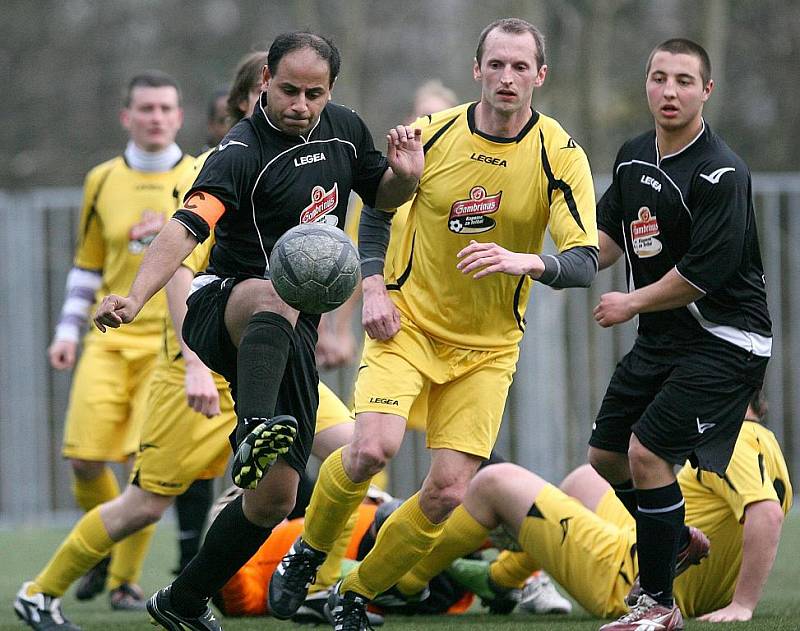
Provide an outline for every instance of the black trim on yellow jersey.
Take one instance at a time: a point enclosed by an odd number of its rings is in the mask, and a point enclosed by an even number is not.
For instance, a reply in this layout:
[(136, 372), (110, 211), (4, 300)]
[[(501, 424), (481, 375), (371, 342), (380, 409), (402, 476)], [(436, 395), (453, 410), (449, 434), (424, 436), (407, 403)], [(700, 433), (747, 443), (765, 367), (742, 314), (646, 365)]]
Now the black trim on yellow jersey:
[(387, 284), (386, 286), (387, 290), (399, 290), (406, 281), (411, 272), (412, 267), (416, 234), (416, 230), (412, 238), (412, 243), (408, 263), (406, 268), (397, 280), (397, 283)]
[(525, 274), (520, 279), (515, 290), (513, 303), (514, 315), (519, 329), (524, 332), (525, 328), (525, 319), (521, 316), (519, 308), (520, 306), (520, 299), (521, 293), (525, 280)]
[(428, 141), (423, 147), (423, 151), (426, 155), (428, 151), (437, 140), (453, 125), (458, 118), (458, 116), (455, 116), (438, 130)]
[(492, 142), (501, 143), (518, 143), (522, 141), (530, 130), (535, 126), (538, 121), (540, 116), (538, 112), (531, 108), (531, 117), (519, 133), (515, 137), (511, 138), (494, 136), (477, 129), (475, 122), (475, 110), (478, 103), (472, 103), (467, 110), (467, 121), (471, 133), (476, 134)]
[(557, 189), (561, 191), (571, 215), (583, 232), (587, 233), (581, 220), (571, 187), (565, 181), (555, 178), (552, 171), (546, 151), (543, 132), (540, 130), (541, 151), (542, 165), (548, 180), (548, 202), (552, 202), (552, 192)]
[(100, 194), (113, 168), (111, 167), (106, 170), (98, 184), (97, 188), (87, 215), (85, 224), (83, 226), (83, 231), (80, 238), (81, 243), (86, 237), (91, 220), (97, 213), (97, 202)]
[(779, 503), (783, 506), (786, 493), (786, 486), (784, 482), (780, 478), (776, 478), (773, 482), (773, 487), (775, 490), (778, 497)]
[(544, 516), (534, 501), (526, 515), (528, 517), (544, 519)]

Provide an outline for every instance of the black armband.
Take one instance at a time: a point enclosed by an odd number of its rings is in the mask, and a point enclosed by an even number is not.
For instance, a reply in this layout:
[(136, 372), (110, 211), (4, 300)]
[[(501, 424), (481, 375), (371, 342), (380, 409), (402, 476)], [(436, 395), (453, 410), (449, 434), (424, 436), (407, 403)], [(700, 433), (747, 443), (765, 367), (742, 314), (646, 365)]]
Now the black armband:
[(544, 263), (545, 269), (538, 281), (547, 285), (558, 289), (572, 287), (589, 287), (594, 279), (598, 271), (598, 248), (589, 246), (579, 246), (564, 251), (556, 255), (540, 255)]
[(207, 222), (197, 214), (182, 208), (173, 213), (172, 219), (178, 222), (182, 225), (196, 238), (199, 243), (203, 243), (210, 235), (211, 230)]
[(358, 243), (362, 278), (369, 276), (383, 273), (385, 257), (389, 242), (393, 212), (387, 212), (364, 205), (361, 213), (358, 230)]

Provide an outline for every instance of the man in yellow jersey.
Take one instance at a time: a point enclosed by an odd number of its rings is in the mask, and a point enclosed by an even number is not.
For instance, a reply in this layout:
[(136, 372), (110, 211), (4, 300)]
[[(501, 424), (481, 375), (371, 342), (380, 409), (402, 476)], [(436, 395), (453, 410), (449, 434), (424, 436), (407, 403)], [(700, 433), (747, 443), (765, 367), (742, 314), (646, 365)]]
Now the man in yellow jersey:
[[(366, 629), (366, 602), (390, 588), (432, 547), (451, 511), (460, 503), (472, 476), (493, 448), (518, 356), (526, 303), (534, 280), (556, 287), (589, 286), (597, 271), (597, 238), (592, 178), (584, 152), (556, 121), (531, 109), (532, 92), (545, 81), (544, 44), (540, 30), (523, 20), (508, 18), (491, 23), (480, 36), (473, 73), (482, 90), (480, 100), (419, 119), (426, 164), (400, 243), (384, 278), (383, 263), (391, 214), (364, 208), (359, 229), (364, 298), (363, 319), (368, 336), (355, 389), (356, 428), (353, 442), (324, 462), (307, 515), (301, 546), (323, 554), (330, 549), (339, 529), (364, 496), (369, 480), (398, 451), (412, 406), (427, 405), (427, 444), (432, 450), (432, 465), (420, 491), (394, 512), (380, 533), (374, 548), (357, 569), (348, 575), (329, 601), (332, 623), (337, 629)], [(298, 591), (287, 586), (303, 584), (308, 568), (283, 562), (270, 583), (270, 609), (288, 609), (298, 601)], [(540, 255), (546, 228), (552, 236), (559, 255)]]
[[(608, 484), (587, 464), (570, 473), (558, 488), (518, 465), (504, 464), (483, 468), (473, 480), (462, 505), (453, 513), (431, 554), (403, 578), (399, 584), (417, 590), (452, 561), (479, 546), (490, 530), (501, 524), (510, 530), (525, 551), (522, 575), (543, 567), (591, 614), (602, 618), (627, 614), (626, 597), (638, 572), (635, 522)], [(792, 488), (783, 454), (772, 432), (760, 423), (767, 406), (760, 390), (752, 398), (728, 468), (722, 476), (701, 470), (686, 462), (677, 477), (686, 502), (686, 522), (706, 533), (711, 543), (710, 557), (689, 568), (675, 580), (675, 598), (684, 615), (711, 622), (744, 621), (751, 619), (776, 556), (783, 519), (792, 505)], [(517, 570), (502, 566), (501, 560), (489, 567), (489, 576), (497, 580)]]
[[(93, 168), (86, 177), (77, 249), (72, 270), (68, 273), (65, 300), (52, 344), (48, 350), (51, 365), (60, 371), (75, 367), (80, 335), (99, 288), (108, 291), (129, 287), (149, 243), (162, 227), (175, 204), (174, 193), (177, 180), (192, 167), (192, 158), (184, 155), (174, 140), (183, 120), (178, 85), (172, 77), (153, 70), (133, 77), (129, 83), (120, 119), (130, 138), (123, 154)], [(164, 296), (160, 294), (133, 328), (111, 336), (101, 336), (93, 329), (84, 338), (83, 351), (73, 378), (63, 442), (63, 455), (69, 459), (74, 477), (74, 492), (77, 503), (85, 512), (119, 494), (119, 487), (107, 462), (122, 462), (136, 452), (150, 376), (160, 348), (161, 328), (166, 306)], [(143, 605), (127, 586), (135, 580), (130, 571), (147, 543), (132, 539), (115, 551), (109, 584), (112, 607), (124, 609)], [(108, 563), (106, 559), (82, 581), (76, 594), (79, 599), (92, 598), (105, 587)]]
[[(60, 598), (74, 580), (106, 554), (115, 543), (135, 538), (137, 533), (149, 532), (176, 498), (186, 491), (194, 480), (218, 477), (224, 473), (229, 454), (228, 436), (235, 426), (236, 418), (226, 380), (209, 370), (185, 344), (179, 334), (186, 309), (186, 298), (194, 273), (204, 270), (213, 240), (209, 241), (190, 255), (168, 284), (166, 290), (169, 309), (159, 327), (163, 332), (160, 357), (155, 367), (139, 448), (129, 483), (121, 495), (94, 508), (79, 521), (43, 570), (32, 582), (25, 583), (17, 596), (15, 607), (18, 616), (34, 629), (62, 629), (72, 631), (79, 628), (64, 618), (60, 608)], [(314, 454), (322, 458), (349, 439), (352, 433), (353, 419), (348, 408), (321, 382)], [(230, 114), (235, 121), (250, 113), (261, 92), (261, 73), (267, 54), (255, 52), (245, 56), (239, 64), (229, 98)], [(197, 158), (195, 168), (188, 171), (177, 185), (179, 192), (189, 187), (207, 155)], [(323, 575), (337, 576), (343, 548), (338, 558), (330, 557), (336, 569)], [(145, 553), (138, 557), (134, 572), (138, 576)], [(129, 586), (129, 590), (141, 599), (139, 587)], [(334, 578), (326, 580), (330, 587)]]

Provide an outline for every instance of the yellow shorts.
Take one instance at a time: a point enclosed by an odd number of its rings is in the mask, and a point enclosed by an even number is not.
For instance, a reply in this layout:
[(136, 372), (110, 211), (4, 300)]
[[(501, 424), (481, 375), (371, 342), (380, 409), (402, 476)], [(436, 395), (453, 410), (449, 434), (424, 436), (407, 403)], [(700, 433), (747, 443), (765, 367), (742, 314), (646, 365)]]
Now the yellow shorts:
[(352, 413), (347, 407), (329, 387), (320, 381), (319, 384), (319, 405), (316, 418), (316, 425), (315, 434), (327, 429), (348, 422), (354, 422), (354, 418)]
[(366, 340), (355, 388), (355, 413), (374, 412), (396, 414), (408, 420), (426, 416), (426, 440), (428, 448), (446, 448), (487, 458), (492, 450), (498, 433), (509, 388), (511, 384), (519, 353), (517, 345), (502, 350), (480, 351), (456, 347), (433, 340), (406, 317), (401, 316), (401, 330), (388, 341)]
[(627, 612), (624, 600), (638, 571), (635, 555), (635, 525), (620, 527), (592, 512), (577, 500), (567, 495), (549, 483), (538, 495), (519, 532), (519, 542), (532, 558), (573, 596), (585, 610), (597, 617), (617, 617)]
[(146, 415), (147, 399), (151, 377), (159, 354), (150, 350), (120, 350), (108, 349), (99, 344), (87, 343), (84, 349), (73, 376), (71, 391), (64, 433), (62, 452), (65, 457), (93, 461), (111, 461), (122, 462), (138, 450), (140, 431)]
[(225, 471), (231, 451), (228, 437), (235, 427), (237, 420), (228, 386), (219, 384), (221, 414), (210, 419), (188, 407), (184, 382), (185, 366), (183, 359), (179, 359), (168, 365), (160, 361), (155, 372), (149, 398), (148, 415), (141, 432), (141, 441), (130, 479), (144, 490), (161, 495), (180, 495), (197, 479), (208, 479), (221, 476)]

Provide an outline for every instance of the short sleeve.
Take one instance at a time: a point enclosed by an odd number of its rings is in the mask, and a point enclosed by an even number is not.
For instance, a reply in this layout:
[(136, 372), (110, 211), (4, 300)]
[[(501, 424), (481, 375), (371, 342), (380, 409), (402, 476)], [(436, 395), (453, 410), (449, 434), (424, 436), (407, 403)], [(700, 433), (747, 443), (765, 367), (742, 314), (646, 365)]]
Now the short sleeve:
[(625, 245), (623, 230), (624, 225), (617, 167), (620, 161), (619, 153), (614, 166), (612, 181), (599, 201), (597, 207), (597, 219), (598, 229), (601, 230), (614, 240), (617, 245), (624, 251)]
[(558, 156), (565, 156), (552, 166), (552, 185), (553, 190), (550, 205), (549, 231), (559, 252), (581, 246), (598, 247), (594, 185), (587, 157), (579, 146), (559, 152)]
[(379, 184), (384, 173), (388, 168), (388, 163), (385, 157), (375, 147), (371, 134), (362, 119), (354, 114), (356, 122), (355, 126), (354, 137), (357, 155), (352, 188), (366, 204), (374, 207)]
[(74, 259), (74, 265), (79, 268), (91, 270), (103, 270), (105, 261), (105, 244), (101, 219), (96, 209), (97, 198), (108, 173), (94, 168), (87, 176), (84, 183), (83, 196), (76, 251)]
[(712, 172), (711, 176), (700, 174), (694, 184), (690, 207), (692, 218), (689, 249), (676, 266), (681, 276), (704, 292), (709, 293), (722, 287), (739, 266), (744, 248), (750, 198), (749, 175), (739, 165), (724, 172), (722, 168)]

